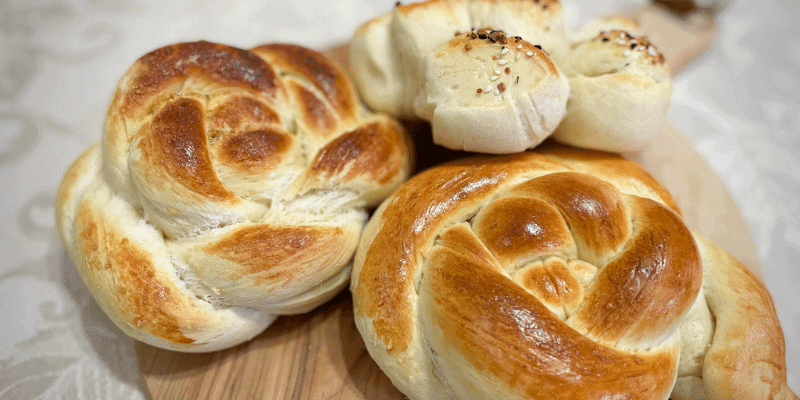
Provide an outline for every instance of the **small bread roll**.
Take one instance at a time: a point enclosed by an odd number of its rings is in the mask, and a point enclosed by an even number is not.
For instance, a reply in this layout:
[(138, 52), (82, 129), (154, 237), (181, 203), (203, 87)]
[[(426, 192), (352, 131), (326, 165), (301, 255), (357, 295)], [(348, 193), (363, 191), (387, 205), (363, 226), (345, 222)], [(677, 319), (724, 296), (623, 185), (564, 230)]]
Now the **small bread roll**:
[(378, 203), (410, 175), (411, 164), (410, 143), (406, 132), (394, 119), (364, 110), (344, 73), (320, 53), (294, 45), (264, 45), (249, 51), (207, 42), (173, 44), (153, 51), (138, 59), (121, 78), (109, 108), (102, 142), (91, 147), (68, 169), (57, 194), (57, 225), (64, 245), (97, 302), (124, 333), (152, 345), (177, 351), (198, 352), (218, 350), (239, 344), (262, 332), (278, 315), (304, 313), (325, 302), (347, 285), (354, 250), (367, 216), (366, 208)]
[(563, 118), (569, 93), (567, 81), (539, 45), (534, 45), (518, 37), (508, 37), (504, 32), (481, 29), (459, 35), (437, 47), (426, 60), (426, 90), (417, 98), (416, 114), (432, 122), (433, 142), (451, 149), (488, 153), (511, 153), (534, 147), (547, 138)]
[[(482, 0), (432, 0), (419, 3), (398, 6), (390, 13), (367, 22), (357, 29), (350, 44), (350, 64), (355, 82), (367, 105), (374, 109), (404, 118), (425, 120), (432, 123), (434, 143), (453, 149), (490, 153), (506, 153), (522, 151), (536, 145), (549, 136), (563, 117), (568, 88), (561, 74), (549, 58), (549, 51), (564, 52), (568, 45), (562, 7), (558, 1), (544, 0), (533, 2)], [(491, 81), (497, 68), (504, 77), (506, 67), (517, 70), (512, 80)], [(517, 38), (508, 54), (502, 53), (501, 33), (504, 38)], [(499, 98), (490, 98), (500, 82)], [(484, 90), (491, 84), (492, 88), (480, 97), (477, 88)], [(476, 34), (475, 38), (465, 39), (471, 31)], [(482, 38), (477, 37), (478, 30), (485, 32)], [(467, 41), (475, 50), (466, 50)], [(509, 64), (499, 60), (492, 57), (505, 58)]]
[(571, 91), (565, 118), (553, 135), (554, 139), (574, 146), (616, 152), (628, 152), (641, 150), (653, 141), (663, 128), (671, 101), (672, 84), (669, 70), (663, 56), (647, 38), (634, 35), (625, 30), (614, 30), (599, 32), (590, 39), (572, 43), (573, 47), (559, 63), (561, 70), (568, 77)]
[(501, 157), (466, 159), (433, 167), (411, 178), (382, 203), (365, 228), (356, 253), (351, 284), (355, 322), (371, 356), (404, 394), (413, 400), (434, 399), (665, 399), (696, 387), (710, 399), (796, 399), (786, 384), (785, 344), (772, 301), (764, 286), (726, 253), (689, 230), (669, 193), (636, 164), (609, 153), (552, 149), (545, 153), (527, 152)]

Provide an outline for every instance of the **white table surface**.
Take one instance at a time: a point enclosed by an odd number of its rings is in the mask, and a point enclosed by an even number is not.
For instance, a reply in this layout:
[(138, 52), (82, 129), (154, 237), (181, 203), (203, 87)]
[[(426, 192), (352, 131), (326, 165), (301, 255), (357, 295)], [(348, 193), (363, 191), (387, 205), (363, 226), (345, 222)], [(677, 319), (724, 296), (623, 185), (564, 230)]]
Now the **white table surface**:
[[(393, 8), (394, 0), (254, 1), (222, 2), (206, 0), (165, 1), (161, 0), (12, 0), (0, 2), (0, 322), (0, 399), (120, 399), (144, 397), (131, 339), (121, 333), (100, 310), (72, 266), (54, 229), (53, 204), (55, 191), (67, 166), (87, 147), (100, 139), (105, 108), (117, 80), (134, 60), (154, 48), (175, 42), (204, 39), (246, 48), (266, 42), (290, 42), (320, 49), (344, 42), (360, 22)], [(686, 133), (733, 193), (754, 236), (767, 286), (773, 296), (786, 339), (790, 387), (800, 394), (800, 245), (800, 70), (800, 2), (793, 0), (735, 1), (719, 16), (720, 37), (711, 50), (687, 70), (675, 77), (671, 120)], [(565, 0), (571, 23), (619, 10), (639, 2), (632, 0), (609, 1)]]

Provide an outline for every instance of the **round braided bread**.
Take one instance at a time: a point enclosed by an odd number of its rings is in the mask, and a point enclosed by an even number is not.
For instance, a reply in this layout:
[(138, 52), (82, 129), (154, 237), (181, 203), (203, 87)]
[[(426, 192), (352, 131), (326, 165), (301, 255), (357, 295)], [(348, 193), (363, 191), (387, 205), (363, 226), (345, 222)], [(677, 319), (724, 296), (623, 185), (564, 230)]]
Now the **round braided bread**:
[(629, 161), (604, 153), (552, 150), (548, 154), (521, 153), (505, 157), (463, 160), (431, 168), (407, 181), (380, 206), (366, 227), (356, 253), (351, 285), (357, 326), (370, 353), (399, 389), (413, 399), (667, 399), (677, 382), (686, 398), (763, 398), (766, 392), (794, 396), (786, 386), (784, 343), (778, 321), (766, 290), (746, 269), (686, 227), (671, 196), (648, 174)]
[(141, 57), (121, 78), (107, 114), (103, 141), (87, 150), (68, 171), (58, 192), (57, 218), (62, 239), (91, 292), (103, 309), (125, 333), (150, 344), (180, 351), (211, 351), (235, 345), (256, 336), (279, 315), (307, 312), (337, 294), (348, 282), (352, 256), (367, 214), (364, 207), (375, 205), (409, 176), (411, 164), (411, 145), (404, 128), (387, 116), (370, 113), (363, 108), (344, 73), (319, 53), (294, 45), (264, 45), (248, 51), (206, 41), (165, 46)]

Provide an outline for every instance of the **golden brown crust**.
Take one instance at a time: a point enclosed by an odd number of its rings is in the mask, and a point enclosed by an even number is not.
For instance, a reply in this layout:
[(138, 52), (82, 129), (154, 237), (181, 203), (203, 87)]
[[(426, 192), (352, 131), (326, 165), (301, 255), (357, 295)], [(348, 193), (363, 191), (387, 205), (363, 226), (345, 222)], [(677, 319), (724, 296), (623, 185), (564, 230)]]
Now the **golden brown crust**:
[[(437, 167), (437, 173), (425, 172), (410, 179), (411, 184), (400, 186), (382, 206), (380, 233), (366, 251), (364, 264), (370, 267), (363, 269), (358, 279), (360, 291), (374, 294), (370, 296), (354, 296), (354, 303), (357, 309), (374, 319), (376, 333), (386, 344), (391, 343), (389, 352), (404, 352), (412, 340), (410, 329), (412, 322), (409, 310), (412, 300), (408, 295), (418, 268), (418, 260), (424, 250), (432, 232), (469, 204), (476, 205), (507, 179), (514, 166), (513, 158), (490, 159), (474, 168), (470, 162), (457, 162)], [(551, 160), (537, 159), (531, 169), (559, 168), (559, 164)]]
[[(78, 208), (75, 218), (75, 230), (76, 240), (79, 245), (77, 252), (83, 256), (90, 271), (82, 271), (84, 276), (99, 274), (109, 275), (114, 287), (99, 289), (98, 295), (107, 296), (114, 296), (114, 300), (103, 303), (113, 305), (117, 314), (121, 315), (123, 319), (136, 328), (178, 344), (192, 344), (194, 340), (186, 337), (181, 330), (186, 321), (182, 321), (181, 314), (174, 311), (181, 311), (186, 307), (180, 299), (183, 295), (162, 282), (156, 277), (155, 266), (145, 250), (131, 243), (129, 239), (119, 236), (113, 230), (107, 229), (107, 225), (89, 203), (83, 202)], [(87, 284), (102, 284), (89, 277)], [(97, 288), (92, 293), (98, 293)]]
[(520, 266), (533, 259), (540, 259), (550, 255), (577, 256), (577, 249), (568, 227), (558, 210), (542, 200), (530, 197), (510, 196), (493, 202), (480, 210), (473, 220), (473, 227), (480, 240), (502, 265)]
[(293, 141), (292, 137), (274, 129), (263, 129), (251, 131), (245, 131), (226, 136), (219, 147), (217, 158), (229, 165), (235, 165), (249, 172), (263, 172), (282, 164), (283, 159), (282, 155), (287, 153)]
[(635, 226), (624, 251), (620, 253), (603, 267), (588, 290), (584, 305), (573, 317), (574, 323), (599, 340), (609, 343), (650, 343), (676, 327), (677, 323), (690, 307), (700, 289), (702, 272), (696, 248), (689, 230), (676, 215), (658, 203), (638, 197), (629, 196), (627, 201), (631, 206)]
[(147, 174), (153, 184), (158, 184), (159, 177), (155, 174), (162, 172), (168, 176), (174, 177), (177, 182), (195, 193), (215, 199), (224, 200), (235, 196), (219, 182), (209, 154), (202, 105), (198, 100), (182, 98), (166, 103), (149, 124), (143, 128), (142, 139), (139, 143), (139, 150), (142, 155), (142, 163), (155, 169), (154, 174)]
[(287, 73), (301, 77), (306, 80), (320, 92), (331, 106), (339, 118), (346, 119), (355, 119), (358, 108), (357, 98), (349, 81), (343, 71), (320, 53), (297, 45), (281, 44), (269, 44), (253, 48), (251, 51)]
[(653, 399), (668, 393), (671, 382), (661, 378), (673, 375), (676, 368), (668, 353), (655, 351), (637, 354), (598, 344), (573, 329), (542, 305), (537, 299), (498, 271), (497, 267), (485, 265), (491, 254), (475, 257), (481, 246), (464, 225), (458, 225), (442, 232), (439, 245), (431, 250), (420, 289), (422, 313), (442, 329), (449, 343), (448, 349), (441, 352), (456, 352), (472, 365), (511, 388), (523, 398), (544, 399), (602, 398), (604, 394), (625, 393), (629, 399)]
[[(235, 280), (244, 275), (265, 275), (271, 278), (287, 275), (281, 279), (288, 281), (292, 279), (295, 272), (291, 266), (298, 258), (323, 252), (327, 248), (338, 245), (337, 237), (344, 234), (343, 228), (335, 227), (318, 227), (276, 226), (253, 225), (242, 229), (238, 229), (217, 242), (210, 243), (203, 248), (205, 252), (236, 263), (242, 266), (242, 270), (235, 270), (225, 271), (229, 274), (228, 279)], [(314, 252), (308, 251), (315, 248)]]
[(120, 113), (126, 114), (152, 100), (153, 96), (161, 95), (166, 88), (184, 80), (189, 76), (200, 76), (217, 84), (225, 86), (239, 86), (272, 97), (279, 86), (275, 73), (262, 59), (247, 51), (220, 44), (201, 41), (200, 42), (175, 44), (157, 49), (141, 57), (134, 68), (128, 75), (130, 80), (128, 91), (124, 92), (124, 99), (120, 107)]
[(785, 356), (782, 335), (768, 293), (748, 272), (720, 250), (693, 235), (684, 224), (671, 197), (650, 175), (628, 160), (606, 153), (552, 149), (497, 158), (472, 158), (441, 165), (420, 173), (396, 190), (376, 212), (364, 231), (356, 255), (352, 283), (356, 322), (371, 355), (409, 398), (522, 398), (531, 399), (616, 397), (638, 399), (668, 398), (676, 381), (681, 344), (678, 329), (699, 297), (705, 298), (718, 326), (701, 374), (710, 398), (796, 398), (785, 386)]
[(220, 129), (243, 131), (256, 127), (280, 123), (280, 118), (277, 113), (259, 101), (250, 97), (240, 96), (232, 96), (231, 98), (218, 105), (212, 110), (211, 123)]
[(175, 44), (150, 52), (134, 63), (120, 80), (108, 112), (103, 143), (75, 163), (63, 182), (58, 201), (59, 226), (65, 243), (93, 293), (111, 318), (129, 335), (157, 346), (186, 351), (211, 351), (246, 341), (262, 330), (279, 314), (306, 312), (330, 298), (346, 284), (352, 256), (366, 216), (365, 207), (376, 204), (409, 175), (412, 161), (408, 135), (397, 122), (364, 109), (342, 70), (318, 52), (292, 45), (265, 45), (251, 51), (205, 42)]
[(704, 291), (709, 310), (716, 322), (713, 338), (704, 359), (702, 374), (707, 395), (714, 399), (736, 399), (753, 398), (776, 399), (798, 399), (786, 383), (786, 358), (784, 338), (770, 294), (761, 282), (747, 268), (716, 245), (704, 238), (695, 236), (701, 250), (704, 268)]

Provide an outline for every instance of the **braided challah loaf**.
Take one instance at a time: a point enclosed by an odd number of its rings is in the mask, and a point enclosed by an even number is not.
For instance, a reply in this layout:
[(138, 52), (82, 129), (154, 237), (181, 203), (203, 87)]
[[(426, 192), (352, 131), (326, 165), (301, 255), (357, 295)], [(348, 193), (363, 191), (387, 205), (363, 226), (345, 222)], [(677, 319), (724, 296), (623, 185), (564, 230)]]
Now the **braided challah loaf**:
[(555, 138), (570, 145), (619, 152), (643, 149), (663, 127), (671, 95), (671, 79), (662, 56), (646, 38), (635, 36), (636, 22), (625, 18), (608, 18), (590, 22), (570, 37), (566, 28), (563, 8), (558, 0), (429, 0), (424, 2), (398, 6), (391, 12), (367, 22), (357, 29), (350, 44), (350, 65), (355, 83), (366, 103), (374, 109), (405, 118), (426, 120), (432, 124), (434, 142), (451, 149), (490, 153), (514, 153), (536, 146), (553, 133), (565, 117)]
[(412, 148), (404, 128), (387, 116), (366, 112), (343, 72), (318, 52), (292, 45), (266, 45), (247, 51), (206, 41), (165, 46), (142, 57), (122, 76), (108, 111), (103, 141), (87, 150), (69, 169), (58, 192), (57, 221), (62, 240), (96, 300), (116, 324), (130, 336), (156, 346), (183, 351), (211, 351), (236, 345), (262, 332), (278, 315), (304, 313), (323, 303), (347, 285), (353, 253), (367, 215), (365, 207), (374, 206), (409, 176)]
[(549, 154), (521, 153), (504, 157), (462, 160), (425, 170), (397, 189), (378, 209), (366, 227), (356, 253), (351, 285), (357, 326), (370, 353), (399, 389), (412, 399), (667, 399), (675, 389), (675, 398), (752, 399), (765, 398), (795, 398), (786, 385), (785, 357), (782, 333), (768, 293), (755, 277), (716, 246), (697, 236), (685, 226), (670, 195), (648, 174), (631, 162), (608, 154), (551, 149)]

